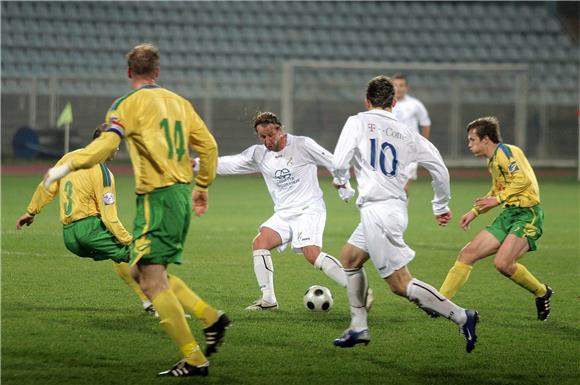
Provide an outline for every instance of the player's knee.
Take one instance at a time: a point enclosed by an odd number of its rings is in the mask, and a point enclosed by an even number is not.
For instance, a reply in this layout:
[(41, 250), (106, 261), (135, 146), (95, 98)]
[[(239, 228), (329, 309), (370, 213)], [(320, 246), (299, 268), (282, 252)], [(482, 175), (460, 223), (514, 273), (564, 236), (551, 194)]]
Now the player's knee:
[(467, 245), (460, 250), (457, 260), (463, 263), (471, 265), (477, 258), (478, 256), (478, 252), (476, 248), (471, 245), (471, 243), (468, 243)]
[(514, 268), (514, 264), (510, 261), (505, 259), (495, 258), (494, 261), (494, 265), (497, 271), (506, 276), (510, 276), (513, 272)]

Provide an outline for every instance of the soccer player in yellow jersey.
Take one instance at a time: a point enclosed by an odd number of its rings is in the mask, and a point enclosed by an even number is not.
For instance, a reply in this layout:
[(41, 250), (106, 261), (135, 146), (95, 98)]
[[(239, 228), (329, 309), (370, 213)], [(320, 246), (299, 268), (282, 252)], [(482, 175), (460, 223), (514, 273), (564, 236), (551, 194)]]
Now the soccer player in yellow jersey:
[[(155, 84), (160, 72), (158, 48), (150, 44), (142, 44), (135, 47), (127, 54), (128, 74), (133, 91), (115, 101), (106, 116), (107, 130), (97, 139), (61, 164), (50, 169), (46, 174), (44, 184), (46, 188), (72, 171), (91, 167), (105, 159), (112, 149), (117, 147), (122, 139), (126, 139), (135, 175), (137, 199), (137, 206), (130, 264), (136, 266), (137, 278), (143, 291), (152, 301), (160, 317), (160, 324), (180, 349), (183, 358), (169, 370), (158, 374), (162, 376), (207, 376), (209, 363), (206, 357), (215, 352), (222, 341), (230, 321), (224, 313), (209, 306), (197, 296), (186, 309), (204, 322), (207, 345), (205, 355), (201, 351), (185, 319), (183, 305), (178, 298), (180, 294), (171, 290), (166, 271), (168, 263), (181, 264), (183, 248), (191, 219), (192, 201), (196, 215), (202, 215), (208, 208), (208, 188), (215, 178), (218, 152), (216, 142), (204, 123), (186, 99)], [(199, 154), (200, 166), (192, 193), (191, 185), (193, 174), (190, 164), (189, 146)]]
[[(128, 264), (129, 256), (129, 247), (132, 237), (119, 220), (117, 214), (115, 184), (115, 180), (113, 175), (104, 163), (99, 163), (91, 168), (70, 174), (58, 183), (52, 184), (47, 192), (40, 183), (37, 188), (24, 214), (17, 220), (16, 226), (19, 231), (25, 224), (29, 226), (34, 220), (35, 215), (39, 214), (44, 206), (53, 200), (58, 193), (60, 200), (60, 219), (64, 227), (63, 231), (65, 244), (70, 251), (79, 256), (99, 260), (112, 259), (119, 275), (138, 296), (142, 301), (144, 309), (154, 316), (155, 310), (152, 304), (142, 291), (136, 281), (132, 278)], [(61, 164), (71, 157), (74, 152), (66, 155), (58, 161), (57, 165)], [(115, 148), (106, 160), (113, 160), (119, 148)], [(93, 139), (101, 135), (102, 126), (94, 132)]]
[(464, 230), (468, 229), (471, 222), (479, 215), (499, 205), (503, 205), (504, 209), (493, 223), (477, 234), (475, 238), (461, 250), (455, 264), (450, 270), (440, 290), (447, 298), (452, 298), (468, 279), (474, 264), (478, 261), (495, 253), (494, 265), (498, 271), (531, 293), (535, 296), (538, 320), (545, 321), (550, 313), (550, 298), (553, 293), (552, 289), (540, 281), (518, 261), (528, 251), (536, 251), (536, 243), (542, 234), (543, 211), (540, 205), (539, 187), (533, 170), (521, 149), (516, 146), (502, 143), (498, 118), (492, 117), (482, 117), (468, 124), (468, 147), (475, 156), (483, 156), (488, 159), (487, 165), (492, 177), (492, 189), (483, 197), (476, 199), (473, 207), (460, 220), (460, 225)]

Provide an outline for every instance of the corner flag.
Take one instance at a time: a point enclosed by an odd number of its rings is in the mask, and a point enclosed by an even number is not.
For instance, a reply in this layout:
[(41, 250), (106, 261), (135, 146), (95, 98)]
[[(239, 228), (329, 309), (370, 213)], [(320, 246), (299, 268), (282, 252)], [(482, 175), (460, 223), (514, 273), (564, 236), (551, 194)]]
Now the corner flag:
[(69, 124), (73, 122), (73, 116), (72, 107), (70, 102), (67, 102), (57, 121), (57, 127), (61, 127), (67, 125), (71, 125)]

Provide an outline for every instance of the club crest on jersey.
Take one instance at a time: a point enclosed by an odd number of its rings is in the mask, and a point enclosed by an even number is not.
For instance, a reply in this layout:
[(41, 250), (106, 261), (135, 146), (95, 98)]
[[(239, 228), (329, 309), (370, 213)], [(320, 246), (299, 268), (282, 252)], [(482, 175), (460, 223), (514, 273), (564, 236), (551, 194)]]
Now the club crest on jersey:
[(368, 125), (367, 126), (370, 132), (375, 132), (376, 130), (376, 125), (373, 123), (368, 123)]
[(106, 192), (103, 197), (103, 202), (104, 200), (105, 205), (111, 205), (115, 203), (115, 201), (114, 194), (111, 192)]
[(508, 169), (511, 174), (512, 174), (520, 169), (519, 168), (516, 162), (517, 161), (513, 161), (508, 165)]

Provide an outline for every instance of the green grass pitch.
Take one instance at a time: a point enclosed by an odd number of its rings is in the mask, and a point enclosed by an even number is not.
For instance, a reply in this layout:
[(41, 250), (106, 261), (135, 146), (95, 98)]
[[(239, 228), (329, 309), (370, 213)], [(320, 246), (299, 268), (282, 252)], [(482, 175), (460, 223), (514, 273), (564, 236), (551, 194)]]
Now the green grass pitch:
[[(555, 289), (549, 321), (537, 322), (533, 297), (494, 270), (491, 257), (477, 264), (468, 283), (455, 299), (462, 306), (475, 308), (480, 311), (479, 342), (473, 354), (465, 354), (464, 342), (455, 325), (443, 319), (432, 320), (406, 300), (391, 294), (370, 263), (366, 267), (377, 298), (369, 317), (371, 344), (350, 349), (335, 349), (331, 343), (349, 324), (346, 292), (291, 251), (273, 255), (277, 295), (281, 305), (279, 312), (249, 313), (242, 309), (260, 295), (252, 268), (251, 241), (259, 224), (270, 216), (273, 207), (261, 177), (219, 177), (210, 191), (210, 209), (204, 217), (192, 219), (183, 266), (170, 268), (212, 305), (227, 311), (233, 321), (224, 345), (211, 362), (209, 378), (159, 379), (154, 376), (179, 359), (178, 351), (153, 318), (143, 313), (139, 301), (117, 276), (111, 263), (82, 260), (65, 250), (55, 202), (48, 206), (31, 227), (17, 233), (14, 223), (23, 212), (39, 178), (27, 176), (2, 176), (2, 258), (1, 383), (14, 385), (59, 384), (256, 384), (558, 384), (578, 384), (580, 380), (579, 281), (579, 184), (572, 179), (540, 179), (546, 226), (537, 251), (522, 259), (528, 269)], [(459, 229), (458, 218), (470, 207), (472, 200), (488, 191), (489, 179), (452, 180), (454, 222), (447, 228), (437, 227), (430, 210), (431, 188), (427, 177), (412, 185), (407, 242), (418, 254), (409, 269), (416, 277), (439, 287), (461, 247), (496, 216), (498, 209), (477, 219), (467, 233)], [(321, 178), (328, 210), (324, 250), (336, 256), (358, 221), (356, 206), (339, 201), (327, 178)], [(336, 298), (330, 313), (318, 314), (305, 311), (301, 300), (306, 289), (314, 283), (329, 287)], [(120, 219), (131, 229), (134, 210), (133, 179), (128, 176), (117, 176)], [(191, 319), (192, 330), (203, 346), (200, 324)]]

